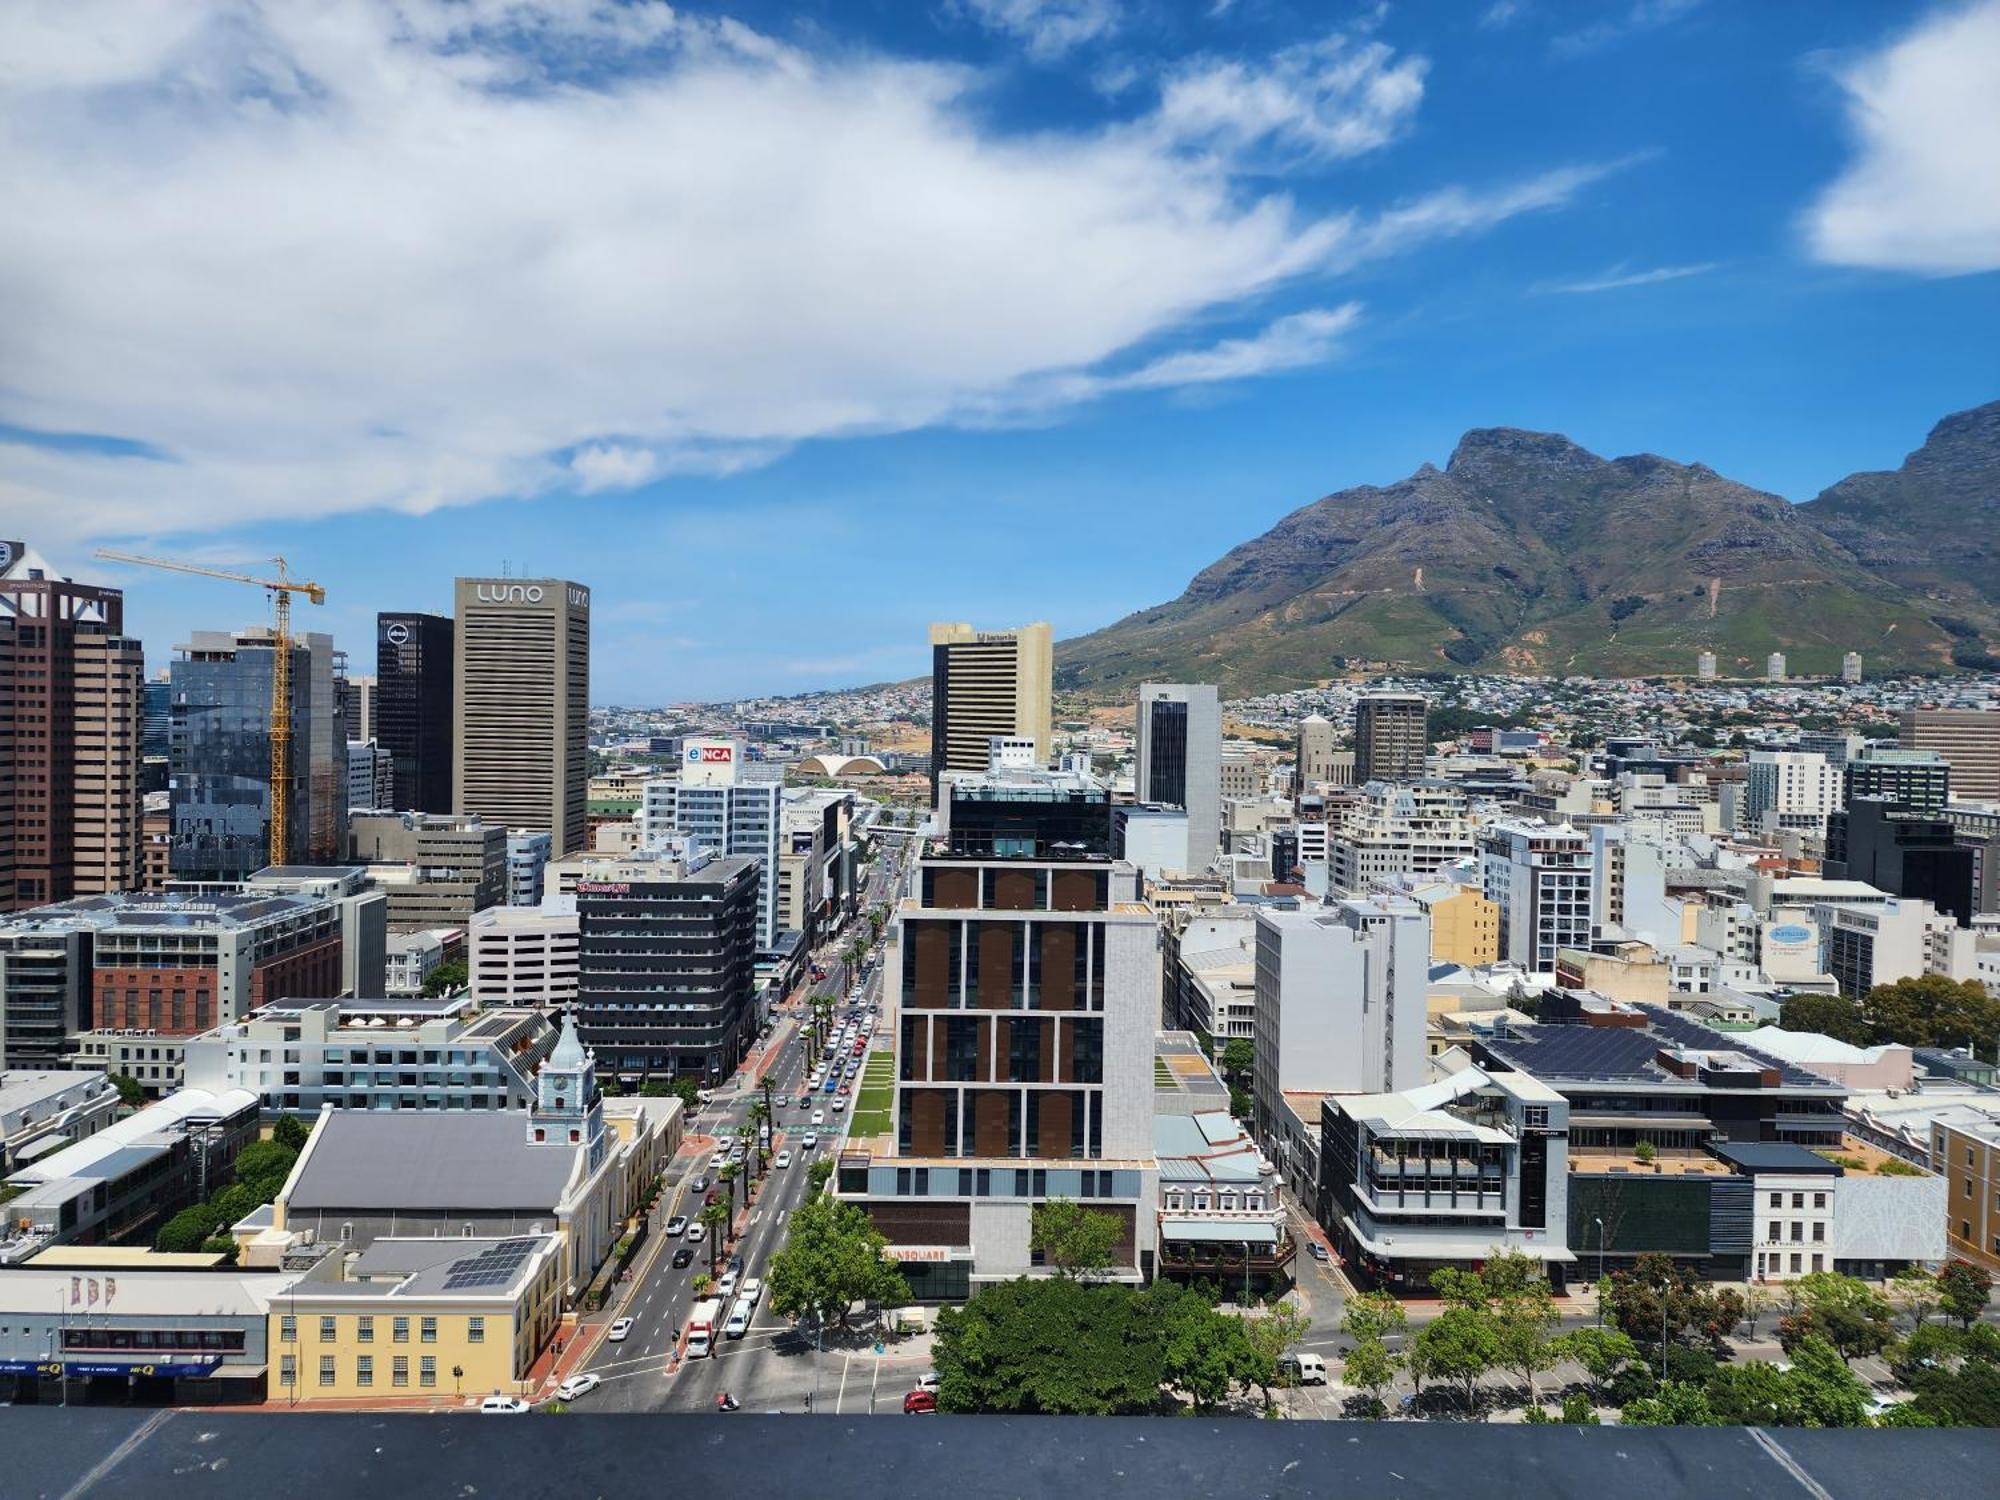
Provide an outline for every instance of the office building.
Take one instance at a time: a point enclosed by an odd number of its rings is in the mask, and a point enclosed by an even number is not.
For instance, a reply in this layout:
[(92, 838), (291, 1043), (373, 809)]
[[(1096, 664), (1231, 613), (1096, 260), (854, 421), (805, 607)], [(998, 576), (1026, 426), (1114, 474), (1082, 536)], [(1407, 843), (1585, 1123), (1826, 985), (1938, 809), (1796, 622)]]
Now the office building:
[(1859, 799), (1881, 799), (1914, 811), (1942, 815), (1951, 799), (1951, 767), (1944, 757), (1934, 751), (1897, 749), (1871, 745), (1847, 760), (1842, 767), (1845, 806)]
[(1114, 834), (1112, 850), (1115, 857), (1136, 867), (1144, 881), (1200, 873), (1207, 867), (1192, 864), (1189, 850), (1192, 838), (1189, 815), (1180, 807), (1120, 804), (1114, 807)]
[(1356, 705), (1355, 734), (1355, 781), (1362, 786), (1372, 781), (1408, 781), (1423, 776), (1429, 748), (1427, 733), (1427, 700), (1420, 694), (1374, 692), (1361, 695)]
[(2000, 913), (2000, 805), (1956, 802), (1947, 805), (1943, 813), (1952, 824), (1960, 845), (1973, 853), (1975, 908), (1980, 913)]
[(1958, 927), (1952, 916), (1940, 912), (1926, 899), (1898, 898), (1863, 904), (1820, 907), (1814, 912), (1823, 938), (1822, 971), (1833, 976), (1842, 995), (1859, 1001), (1875, 986), (1936, 972), (1952, 978), (1971, 978), (1970, 974), (1952, 973), (1952, 934)]
[(1859, 684), (1863, 678), (1863, 663), (1861, 655), (1857, 652), (1849, 651), (1843, 655), (1841, 667), (1841, 682), (1848, 684)]
[(1332, 886), (1349, 893), (1363, 894), (1381, 883), (1402, 876), (1428, 877), (1475, 854), (1476, 820), (1470, 815), (1467, 795), (1461, 788), (1443, 781), (1421, 780), (1403, 784), (1375, 781), (1368, 784), (1327, 833), (1326, 849)]
[(733, 1072), (755, 1034), (754, 980), (760, 871), (757, 860), (744, 857), (707, 858), (702, 851), (685, 860), (666, 853), (600, 862), (574, 888), (579, 925), (577, 1014), (582, 1037), (610, 1073), (635, 1086), (650, 1078), (688, 1077), (710, 1083)]
[(1779, 652), (1771, 652), (1767, 658), (1765, 678), (1773, 682), (1781, 682), (1787, 680), (1788, 670), (1786, 654)]
[(507, 833), (507, 904), (520, 907), (539, 906), (544, 896), (544, 872), (552, 857), (552, 840), (550, 834), (511, 829)]
[[(325, 900), (335, 908), (341, 939), (340, 996), (376, 996), (384, 993), (388, 898), (370, 878), (367, 867), (358, 865), (317, 867), (271, 867), (258, 871), (241, 886), (243, 893), (275, 893)], [(181, 888), (192, 894), (200, 888)]]
[(453, 810), (505, 828), (550, 833), (555, 857), (581, 849), (586, 845), (590, 610), (590, 590), (576, 583), (555, 579), (459, 578), (455, 585), (456, 652), (453, 667)]
[(165, 759), (170, 753), (171, 719), (171, 685), (164, 671), (142, 684), (142, 714), (141, 753), (145, 760)]
[(1501, 957), (1533, 972), (1552, 973), (1561, 948), (1589, 949), (1594, 935), (1592, 915), (1593, 860), (1590, 836), (1569, 826), (1510, 821), (1482, 827), (1477, 839), (1483, 895), (1499, 907)]
[(1492, 965), (1499, 961), (1499, 908), (1475, 886), (1404, 876), (1376, 887), (1375, 893), (1403, 896), (1423, 909), (1430, 919), (1430, 956), (1433, 964), (1451, 964), (1470, 969)]
[(1187, 816), (1186, 873), (1205, 872), (1216, 856), (1220, 834), (1221, 711), (1218, 689), (1210, 684), (1146, 684), (1140, 687), (1137, 722), (1136, 794), (1138, 802), (1182, 808)]
[(1934, 750), (1950, 763), (1953, 795), (1972, 802), (2000, 802), (2000, 711), (1917, 709), (1903, 712), (1899, 718), (1898, 742), (1904, 749)]
[(72, 1036), (90, 1026), (93, 1018), (92, 945), (93, 923), (84, 917), (28, 912), (0, 920), (0, 1069), (52, 1072), (63, 1067)]
[(347, 789), (347, 806), (351, 812), (359, 810), (386, 810), (395, 806), (393, 758), (373, 741), (350, 740), (347, 745), (348, 784)]
[(1884, 798), (1863, 796), (1852, 800), (1845, 811), (1831, 819), (1824, 872), (1828, 878), (1860, 880), (1892, 895), (1926, 901), (1967, 927), (1980, 909), (1976, 850), (1962, 843), (1956, 826), (1937, 809), (1914, 809)]
[(1255, 1039), (1255, 910), (1248, 907), (1225, 906), (1189, 917), (1177, 932), (1171, 926), (1165, 930), (1163, 1022), (1170, 1028), (1194, 1035), (1206, 1054), (1215, 1055), (1232, 1039)]
[(679, 776), (644, 781), (638, 816), (640, 847), (657, 851), (680, 839), (719, 855), (740, 855), (756, 860), (758, 897), (755, 943), (759, 954), (777, 953), (781, 935), (779, 890), (783, 787), (776, 767), (752, 767), (744, 739), (685, 739)]
[(1568, 1242), (1568, 1104), (1561, 1094), (1525, 1072), (1469, 1068), (1405, 1091), (1331, 1097), (1322, 1101), (1319, 1204), (1350, 1276), (1401, 1291), (1429, 1291), (1435, 1270), (1476, 1270), (1496, 1252), (1519, 1253), (1539, 1263), (1553, 1286), (1561, 1288), (1576, 1257)]
[(1945, 1177), (1947, 1184), (1946, 1234), (1949, 1254), (2000, 1275), (2000, 1122), (1976, 1109), (1960, 1109), (1931, 1123), (1931, 1169)]
[(44, 558), (20, 542), (0, 541), (0, 618), (8, 627), (0, 644), (0, 710), (11, 745), (0, 744), (0, 768), (12, 764), (0, 811), (0, 907), (31, 907), (79, 896), (134, 888), (140, 881), (143, 651), (140, 643), (123, 635), (123, 592), (76, 583), (55, 573)]
[(453, 811), (455, 670), (455, 628), (453, 619), (420, 612), (384, 612), (377, 617), (376, 721), (371, 736), (389, 753), (396, 767), (393, 800), (383, 806), (441, 814)]
[(1829, 764), (1824, 756), (1809, 753), (1759, 750), (1748, 754), (1744, 795), (1738, 827), (1743, 831), (1767, 837), (1786, 830), (1795, 830), (1823, 838), (1828, 816), (1839, 809), (1844, 790), (1843, 767)]
[(818, 945), (831, 930), (857, 907), (855, 834), (857, 803), (853, 792), (792, 788), (784, 792), (778, 878), (778, 927), (799, 933), (807, 950)]
[(573, 897), (536, 907), (494, 906), (475, 914), (467, 931), (469, 981), (472, 998), (482, 1006), (529, 1006), (563, 1009), (574, 1004), (578, 995), (579, 921)]
[(359, 741), (373, 740), (377, 734), (379, 725), (377, 688), (379, 679), (372, 675), (347, 675), (343, 684), (345, 718), (351, 737)]
[(1115, 838), (1110, 788), (1089, 776), (1073, 772), (997, 768), (982, 774), (953, 774), (939, 800), (942, 826), (938, 834), (951, 854), (1002, 858), (1057, 857), (1073, 852), (1110, 856)]
[(320, 1001), (273, 1004), (241, 1020), (217, 1026), (185, 1042), (183, 1067), (186, 1086), (216, 1093), (242, 1089), (258, 1096), (263, 1112), (314, 1116), (324, 1107), (360, 1110), (525, 1110), (533, 1101), (535, 1072), (553, 1050), (557, 1032), (541, 1011), (520, 1008), (482, 1009), (468, 996), (430, 1000)]
[(1052, 636), (1049, 624), (1040, 622), (1011, 630), (980, 631), (965, 623), (932, 624), (929, 633), (933, 662), (932, 745), (931, 778), (934, 799), (944, 772), (984, 772), (989, 766), (989, 742), (997, 737), (1031, 740), (1035, 764), (1047, 765), (1051, 752)]
[(1715, 680), (1717, 673), (1717, 660), (1715, 652), (1704, 650), (1697, 655), (1697, 678), (1705, 682)]
[(1333, 759), (1337, 744), (1336, 730), (1330, 720), (1317, 713), (1309, 713), (1297, 725), (1295, 744), (1295, 786), (1302, 790), (1316, 783), (1332, 779)]
[(404, 928), (389, 934), (386, 948), (384, 994), (392, 999), (424, 996), (432, 975), (447, 963), (465, 958), (464, 931), (456, 928), (412, 929)]
[[(270, 721), (275, 647), (271, 630), (257, 627), (237, 632), (195, 632), (172, 665), (170, 813), (173, 833), (172, 867), (176, 879), (187, 881), (239, 881), (272, 861), (269, 835), (271, 750)], [(293, 637), (290, 672), (292, 725), (285, 864), (331, 864), (341, 859), (345, 840), (348, 736), (342, 712), (337, 655), (329, 635), (307, 632)]]
[(502, 903), (507, 890), (508, 844), (506, 829), (469, 816), (407, 812), (385, 813), (357, 813), (350, 818), (350, 859), (371, 866), (370, 873), (388, 897), (388, 923), (394, 927), (464, 927), (478, 911)]
[(1160, 1013), (1160, 965), (1154, 914), (1139, 898), (1137, 872), (1100, 852), (936, 852), (919, 860), (913, 894), (902, 903), (884, 966), (884, 1013), (896, 1037), (896, 1088), (885, 1114), (857, 1117), (840, 1149), (835, 1189), (867, 1212), (920, 1299), (960, 1299), (984, 1284), (1038, 1271), (1029, 1231), (1034, 1206), (1053, 1198), (1081, 1199), (1119, 1224), (1109, 1275), (1127, 1282), (1151, 1277), (1155, 1243), (1152, 1054)]
[(116, 1119), (121, 1098), (104, 1073), (92, 1070), (0, 1070), (0, 1178), (24, 1162), (97, 1133)]

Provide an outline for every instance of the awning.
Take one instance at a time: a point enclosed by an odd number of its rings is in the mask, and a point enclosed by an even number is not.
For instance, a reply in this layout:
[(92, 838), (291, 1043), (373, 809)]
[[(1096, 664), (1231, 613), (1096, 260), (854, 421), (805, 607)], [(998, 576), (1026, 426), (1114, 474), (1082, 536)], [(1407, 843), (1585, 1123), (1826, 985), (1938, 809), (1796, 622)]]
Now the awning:
[(1344, 1222), (1359, 1247), (1370, 1255), (1385, 1259), (1406, 1260), (1483, 1261), (1502, 1251), (1517, 1251), (1531, 1258), (1548, 1263), (1574, 1263), (1578, 1257), (1564, 1246), (1549, 1241), (1470, 1236), (1431, 1236), (1396, 1233), (1372, 1239), (1362, 1234), (1351, 1218)]
[(1160, 1222), (1160, 1234), (1163, 1239), (1240, 1245), (1244, 1243), (1275, 1245), (1278, 1238), (1277, 1226), (1273, 1223), (1252, 1221), (1239, 1223), (1206, 1219), (1164, 1218)]

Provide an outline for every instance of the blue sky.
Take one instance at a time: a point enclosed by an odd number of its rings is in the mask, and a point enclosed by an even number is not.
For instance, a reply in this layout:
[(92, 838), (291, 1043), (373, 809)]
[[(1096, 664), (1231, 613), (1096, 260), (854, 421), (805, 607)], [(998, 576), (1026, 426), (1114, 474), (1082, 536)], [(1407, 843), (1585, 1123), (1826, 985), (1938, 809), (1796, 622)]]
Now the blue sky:
[(331, 591), (314, 622), (365, 656), (378, 608), (448, 608), (454, 573), (559, 574), (593, 586), (598, 701), (653, 702), (858, 683), (922, 672), (927, 620), (1049, 621), (1074, 635), (1171, 596), (1218, 554), (1329, 489), (1400, 478), (1478, 425), (1554, 428), (1603, 453), (1662, 452), (1801, 500), (1853, 469), (1894, 466), (1941, 414), (2000, 396), (2000, 0), (1918, 5), (1640, 0), (1369, 4), (1131, 0), (857, 0), (681, 7), (602, 0), (369, 0), (162, 7), (139, 0), (29, 0), (0, 67), (0, 191), (15, 207), (0, 249), (0, 523), (80, 575), (118, 580), (155, 665), (190, 631), (256, 619), (247, 590), (91, 563), (96, 544), (224, 562), (285, 554)]

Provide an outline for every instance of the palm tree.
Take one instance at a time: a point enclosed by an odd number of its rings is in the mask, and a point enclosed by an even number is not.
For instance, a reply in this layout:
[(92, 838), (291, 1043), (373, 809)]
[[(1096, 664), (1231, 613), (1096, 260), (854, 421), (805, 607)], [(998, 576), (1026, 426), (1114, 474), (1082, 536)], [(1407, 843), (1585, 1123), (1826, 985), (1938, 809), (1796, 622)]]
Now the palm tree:
[(733, 1221), (733, 1210), (721, 1202), (706, 1204), (697, 1216), (697, 1220), (709, 1231), (709, 1250), (711, 1258), (711, 1272), (721, 1259), (724, 1251), (724, 1234)]
[(759, 1176), (762, 1172), (761, 1164), (765, 1156), (761, 1143), (763, 1138), (762, 1127), (772, 1119), (772, 1112), (769, 1100), (770, 1085), (767, 1079), (764, 1086), (765, 1098), (752, 1103), (749, 1110), (751, 1140), (756, 1143), (756, 1155), (759, 1162)]

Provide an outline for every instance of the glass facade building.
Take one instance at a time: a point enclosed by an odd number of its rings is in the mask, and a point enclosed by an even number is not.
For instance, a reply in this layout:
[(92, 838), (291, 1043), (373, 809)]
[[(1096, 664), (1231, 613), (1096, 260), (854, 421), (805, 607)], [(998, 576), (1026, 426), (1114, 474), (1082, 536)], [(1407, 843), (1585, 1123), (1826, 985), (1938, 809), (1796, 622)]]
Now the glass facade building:
[(453, 619), (423, 613), (403, 612), (378, 614), (377, 631), (376, 742), (394, 757), (394, 806), (397, 811), (452, 812), (453, 723), (455, 634)]

